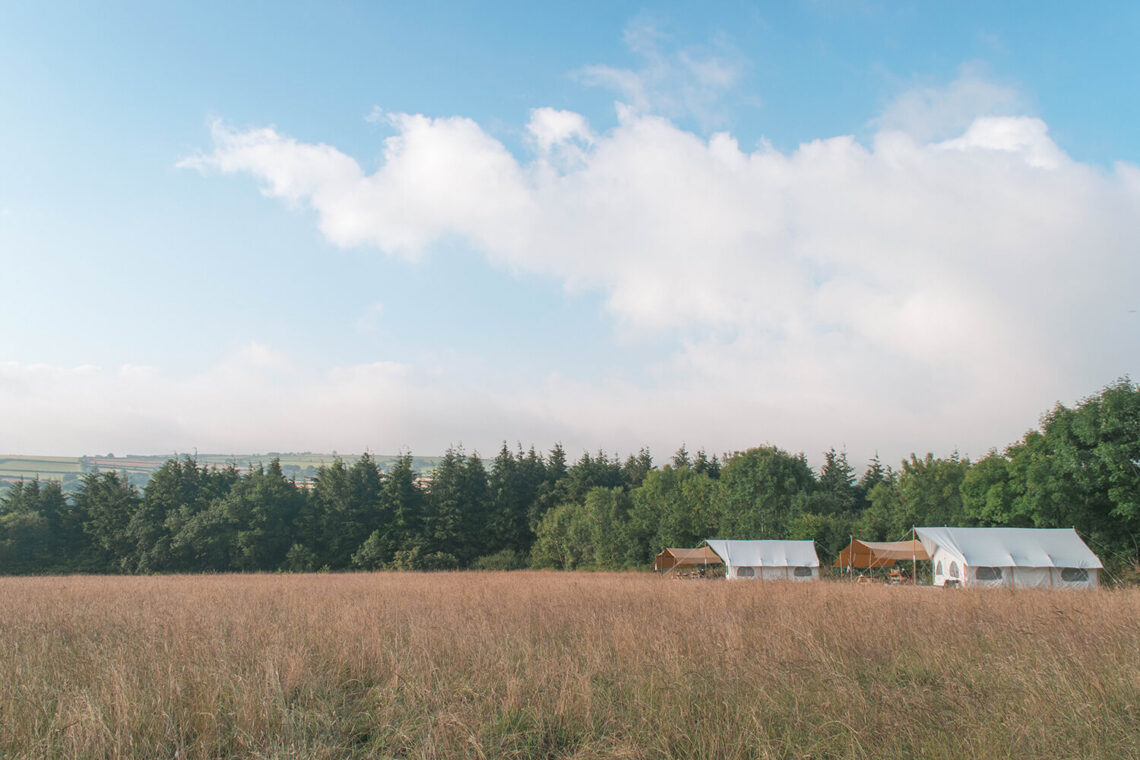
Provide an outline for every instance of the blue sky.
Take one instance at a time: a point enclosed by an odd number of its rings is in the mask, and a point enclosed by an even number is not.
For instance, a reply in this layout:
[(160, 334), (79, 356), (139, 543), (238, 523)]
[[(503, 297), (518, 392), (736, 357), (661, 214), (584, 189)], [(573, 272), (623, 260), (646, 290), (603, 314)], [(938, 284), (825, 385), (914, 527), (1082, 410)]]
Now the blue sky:
[(626, 452), (648, 444), (662, 456), (682, 442), (719, 451), (771, 442), (818, 458), (828, 446), (845, 446), (855, 458), (958, 449), (977, 455), (1019, 437), (1053, 401), (1072, 402), (1136, 368), (1140, 337), (1136, 292), (1140, 10), (1129, 4), (818, 2), (795, 3), (597, 4), (72, 4), (0, 3), (0, 417), (0, 452), (39, 453), (301, 450), (436, 452), (452, 442), (487, 452), (504, 440)]

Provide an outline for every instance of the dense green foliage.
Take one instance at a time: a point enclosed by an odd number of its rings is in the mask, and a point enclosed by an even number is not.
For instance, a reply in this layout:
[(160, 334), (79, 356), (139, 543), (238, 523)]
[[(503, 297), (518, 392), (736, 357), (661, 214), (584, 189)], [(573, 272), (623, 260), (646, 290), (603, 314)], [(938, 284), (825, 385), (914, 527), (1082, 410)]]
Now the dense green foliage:
[(409, 453), (382, 469), (370, 455), (321, 467), (313, 480), (297, 483), (276, 462), (243, 471), (203, 466), (192, 457), (167, 460), (141, 492), (118, 472), (89, 473), (69, 498), (55, 482), (17, 482), (0, 500), (0, 572), (12, 574), (74, 572), (141, 573), (346, 569), (559, 568), (615, 568), (645, 566), (663, 546), (695, 546), (704, 538), (814, 538), (822, 560), (832, 559), (852, 535), (871, 540), (899, 540), (917, 525), (998, 525), (1076, 528), (1111, 567), (1136, 561), (1140, 539), (1140, 388), (1125, 378), (1071, 409), (1058, 404), (1023, 440), (978, 460), (910, 456), (895, 470), (872, 459), (860, 479), (842, 451), (829, 450), (818, 475), (803, 456), (768, 445), (719, 457), (679, 449), (665, 466), (655, 467), (647, 449), (622, 461), (603, 452), (586, 453), (570, 466), (560, 444), (545, 455), (504, 446), (487, 469), (480, 457), (449, 449), (428, 478), (417, 478)]

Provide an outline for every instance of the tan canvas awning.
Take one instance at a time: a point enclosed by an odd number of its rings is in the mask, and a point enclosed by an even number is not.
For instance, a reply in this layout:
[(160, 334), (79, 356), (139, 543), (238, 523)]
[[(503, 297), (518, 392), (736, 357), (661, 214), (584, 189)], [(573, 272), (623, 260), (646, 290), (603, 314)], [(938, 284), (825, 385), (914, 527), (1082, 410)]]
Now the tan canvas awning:
[(850, 545), (842, 550), (834, 565), (836, 567), (872, 568), (893, 566), (897, 561), (928, 560), (929, 556), (920, 541), (916, 540), (893, 542), (869, 542), (853, 539)]
[(666, 548), (654, 559), (654, 570), (664, 570), (676, 567), (688, 567), (723, 564), (722, 560), (717, 554), (707, 547), (697, 548), (698, 549), (675, 548)]

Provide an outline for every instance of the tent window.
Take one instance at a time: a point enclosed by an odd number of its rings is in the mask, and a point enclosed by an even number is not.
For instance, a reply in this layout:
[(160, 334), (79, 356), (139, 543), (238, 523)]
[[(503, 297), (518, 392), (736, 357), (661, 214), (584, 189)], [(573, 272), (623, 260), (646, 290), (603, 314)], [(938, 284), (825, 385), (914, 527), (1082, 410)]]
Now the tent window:
[(935, 569), (935, 575), (943, 575), (943, 567), (940, 559), (936, 564)]
[(812, 568), (803, 566), (797, 566), (794, 570), (795, 577), (812, 577)]
[(1003, 575), (1002, 569), (999, 567), (978, 567), (976, 570), (976, 578), (980, 581), (990, 581), (1002, 579)]
[(746, 577), (748, 578), (755, 577), (755, 573), (754, 568), (750, 567), (738, 567), (737, 570), (737, 577)]
[(949, 569), (949, 577), (956, 579), (960, 578), (959, 567), (955, 560), (950, 562)]
[(1063, 568), (1061, 571), (1061, 580), (1064, 582), (1088, 582), (1088, 573), (1086, 569), (1080, 568)]

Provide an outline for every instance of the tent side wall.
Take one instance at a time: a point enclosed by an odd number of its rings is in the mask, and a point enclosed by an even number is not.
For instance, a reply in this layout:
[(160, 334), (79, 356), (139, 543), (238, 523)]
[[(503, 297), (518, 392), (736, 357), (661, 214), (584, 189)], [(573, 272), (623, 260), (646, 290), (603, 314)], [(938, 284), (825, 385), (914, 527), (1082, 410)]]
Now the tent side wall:
[(756, 576), (766, 581), (777, 580), (785, 580), (789, 579), (790, 573), (790, 568), (784, 566), (782, 567), (767, 567), (757, 568)]
[(1096, 588), (1099, 584), (1099, 570), (1093, 569), (1050, 567), (1052, 568), (1013, 568), (1013, 587), (1018, 588), (1044, 588), (1087, 589)]
[[(819, 567), (775, 566), (763, 567), (728, 565), (726, 571), (726, 578), (733, 580), (790, 581), (797, 582), (819, 580)], [(802, 574), (804, 570), (809, 570), (810, 574), (797, 575), (798, 569)]]
[(791, 580), (795, 582), (802, 582), (816, 580), (820, 579), (820, 567), (812, 567), (810, 570), (810, 575), (797, 576), (794, 572), (796, 568), (790, 568), (793, 571)]
[(810, 580), (819, 578), (819, 560), (812, 541), (808, 540), (789, 541), (779, 540), (740, 540), (706, 539), (707, 547), (725, 562), (725, 579), (758, 580), (767, 581)]
[(762, 574), (763, 568), (748, 566), (726, 564), (726, 578), (732, 580), (752, 580), (763, 579)]
[(998, 567), (967, 566), (964, 586), (987, 588), (1042, 589), (1056, 588), (1075, 589), (1090, 589), (1098, 586), (1099, 578), (1099, 571), (1094, 569), (1051, 567), (1018, 567), (1014, 566)]
[(1099, 586), (1099, 577), (1100, 569), (1087, 569), (1088, 576), (1088, 580), (1083, 584), (1078, 583), (1073, 585), (1074, 588), (1095, 588)]
[(1053, 588), (1053, 568), (1045, 567), (1030, 568), (1026, 567), (1009, 567), (1010, 578), (1009, 585), (1015, 588)]
[(991, 588), (1051, 588), (1084, 589), (1096, 588), (1099, 584), (1099, 573), (1097, 569), (1030, 567), (1005, 567), (991, 568), (968, 565), (943, 548), (938, 546), (932, 557), (934, 586), (955, 585), (954, 580), (964, 587)]
[[(1012, 567), (981, 567), (965, 565), (963, 575), (963, 585), (968, 587), (993, 588), (1012, 587)], [(978, 574), (981, 572), (990, 574), (988, 575)]]
[(1091, 589), (1099, 586), (1099, 569), (1092, 568), (1084, 570), (1084, 580), (1080, 580), (1080, 569), (1074, 568), (1052, 568), (1053, 580), (1053, 586), (1059, 588), (1082, 589)]

